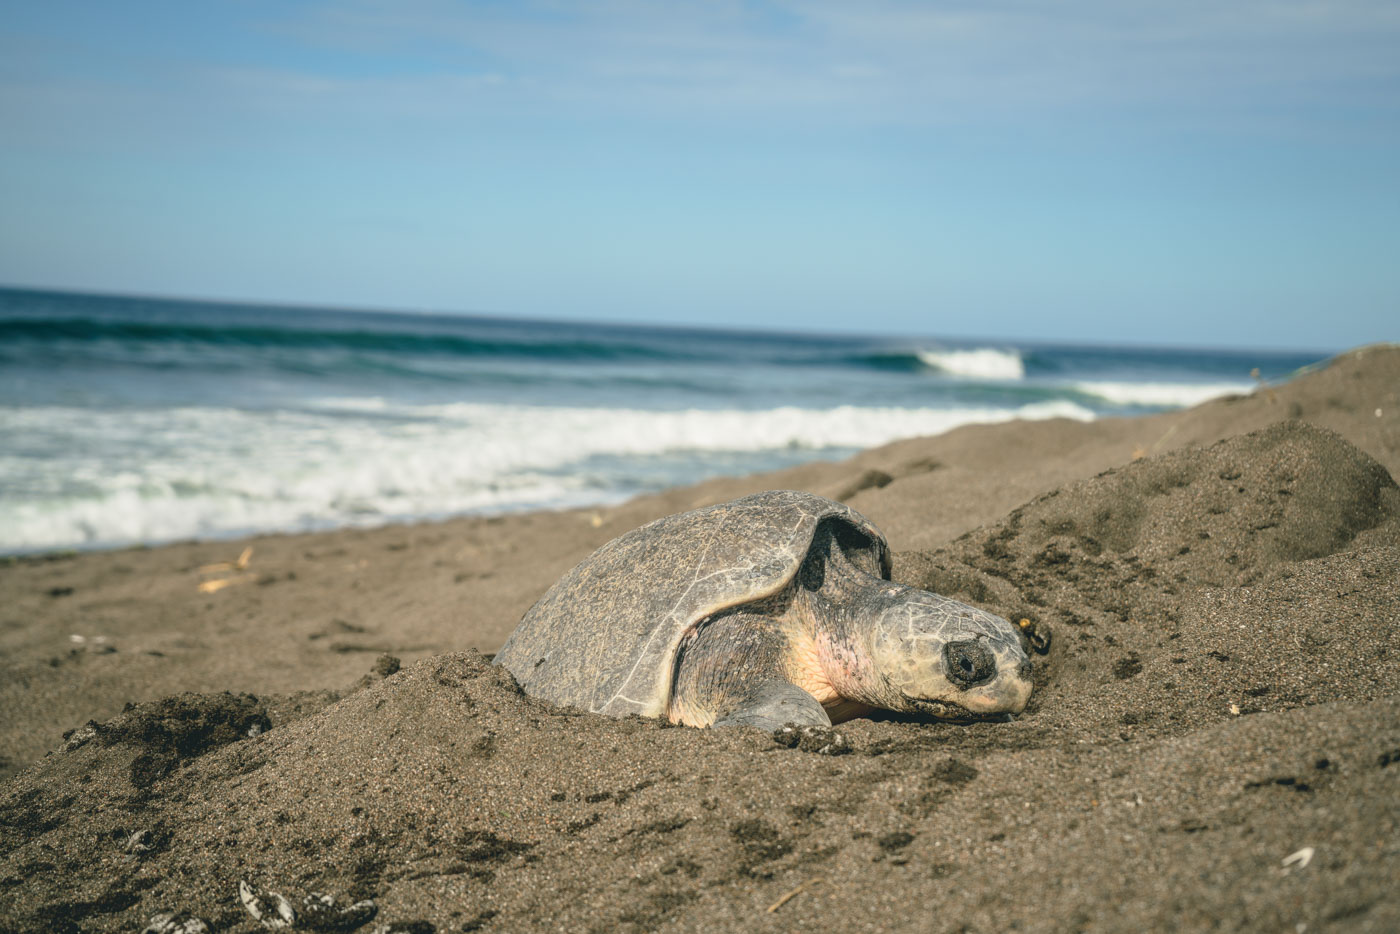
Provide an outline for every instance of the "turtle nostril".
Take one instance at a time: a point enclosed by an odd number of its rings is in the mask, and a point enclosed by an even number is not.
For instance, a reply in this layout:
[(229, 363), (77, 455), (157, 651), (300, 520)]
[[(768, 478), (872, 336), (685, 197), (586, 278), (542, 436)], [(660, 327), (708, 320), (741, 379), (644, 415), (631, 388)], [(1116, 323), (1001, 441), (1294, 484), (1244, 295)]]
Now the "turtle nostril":
[(960, 688), (965, 689), (990, 680), (996, 674), (996, 664), (994, 656), (981, 642), (973, 640), (951, 642), (945, 645), (944, 652), (945, 669), (950, 681)]

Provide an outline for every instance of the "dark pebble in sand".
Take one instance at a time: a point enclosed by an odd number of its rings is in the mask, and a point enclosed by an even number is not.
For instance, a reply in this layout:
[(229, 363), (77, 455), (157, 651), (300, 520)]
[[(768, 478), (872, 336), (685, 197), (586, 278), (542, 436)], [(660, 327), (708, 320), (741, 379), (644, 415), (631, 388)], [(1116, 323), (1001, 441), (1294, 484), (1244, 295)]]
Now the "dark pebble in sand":
[(914, 835), (903, 831), (898, 831), (883, 835), (876, 840), (877, 845), (883, 850), (890, 852), (897, 851), (906, 847), (914, 840)]

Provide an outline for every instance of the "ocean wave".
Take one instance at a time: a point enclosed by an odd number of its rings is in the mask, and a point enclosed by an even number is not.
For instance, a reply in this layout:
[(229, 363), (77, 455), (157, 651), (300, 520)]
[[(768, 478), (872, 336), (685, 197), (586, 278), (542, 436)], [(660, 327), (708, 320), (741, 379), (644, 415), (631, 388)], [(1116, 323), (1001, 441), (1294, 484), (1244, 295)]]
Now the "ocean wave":
[[(110, 345), (115, 342), (130, 346), (180, 344), (224, 348), (283, 349), (298, 351), (331, 349), (364, 353), (405, 354), (468, 357), (499, 357), (594, 361), (634, 360), (662, 362), (693, 359), (692, 354), (656, 343), (622, 339), (571, 338), (558, 333), (548, 339), (528, 336), (522, 327), (513, 335), (465, 335), (428, 331), (411, 332), (403, 329), (333, 328), (165, 323), (81, 317), (51, 318), (23, 317), (0, 319), (0, 345), (18, 353), (21, 344)], [(449, 318), (440, 324), (445, 327), (452, 326)]]
[(1093, 412), (1071, 402), (1042, 402), (1016, 408), (913, 409), (842, 406), (827, 409), (779, 408), (757, 411), (692, 409), (680, 411), (475, 404), (407, 405), (378, 399), (330, 398), (313, 411), (264, 412), (202, 407), (141, 411), (105, 411), (59, 407), (0, 408), (0, 435), (17, 440), (0, 458), (0, 551), (18, 552), (75, 547), (99, 547), (278, 531), (308, 530), (530, 508), (549, 508), (615, 501), (645, 490), (692, 481), (716, 472), (749, 472), (947, 430), (968, 423), (1061, 417), (1091, 421)]
[(1082, 381), (1071, 384), (1074, 390), (1118, 405), (1175, 408), (1190, 407), (1212, 399), (1234, 394), (1247, 394), (1255, 388), (1252, 384), (1238, 382), (1198, 383), (1171, 383), (1159, 382), (1147, 383), (1100, 381)]
[(919, 350), (916, 357), (925, 365), (953, 376), (983, 380), (1019, 380), (1025, 377), (1025, 364), (1019, 351), (988, 348), (979, 348), (968, 350)]
[[(820, 410), (790, 406), (759, 410), (693, 408), (677, 411), (583, 407), (503, 405), (476, 403), (408, 404), (377, 398), (350, 397), (320, 399), (309, 404), (325, 412), (361, 412), (431, 423), (445, 430), (462, 429), (494, 440), (494, 447), (516, 451), (522, 462), (545, 466), (577, 459), (580, 452), (632, 455), (648, 455), (686, 451), (757, 451), (786, 448), (864, 448), (907, 437), (936, 434), (964, 424), (1061, 417), (1092, 421), (1096, 413), (1069, 400), (1048, 400), (1011, 408), (905, 408), (844, 405)], [(538, 446), (531, 436), (544, 433)]]

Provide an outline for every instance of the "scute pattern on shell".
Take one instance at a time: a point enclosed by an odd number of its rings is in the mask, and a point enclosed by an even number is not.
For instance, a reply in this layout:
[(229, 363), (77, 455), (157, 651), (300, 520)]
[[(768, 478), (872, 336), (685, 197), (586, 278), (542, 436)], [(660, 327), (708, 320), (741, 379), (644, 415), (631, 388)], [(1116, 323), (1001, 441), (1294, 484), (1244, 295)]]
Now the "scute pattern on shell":
[(889, 577), (888, 547), (882, 535), (863, 516), (838, 502), (800, 491), (768, 491), (730, 502), (662, 518), (607, 543), (566, 574), (528, 611), (496, 657), (529, 694), (560, 704), (619, 717), (634, 714), (659, 717), (667, 709), (677, 648), (687, 628), (723, 609), (774, 594), (789, 584), (806, 556), (818, 524), (827, 518), (845, 522), (868, 537), (876, 566)]

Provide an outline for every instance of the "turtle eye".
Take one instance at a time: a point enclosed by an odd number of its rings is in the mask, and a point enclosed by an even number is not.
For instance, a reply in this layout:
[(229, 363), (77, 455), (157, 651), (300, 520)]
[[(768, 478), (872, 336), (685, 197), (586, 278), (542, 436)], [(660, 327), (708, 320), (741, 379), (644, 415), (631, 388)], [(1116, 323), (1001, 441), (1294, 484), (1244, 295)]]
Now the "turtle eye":
[(996, 662), (994, 656), (979, 640), (964, 640), (947, 643), (943, 651), (945, 672), (950, 681), (960, 688), (965, 689), (990, 680), (996, 674)]

